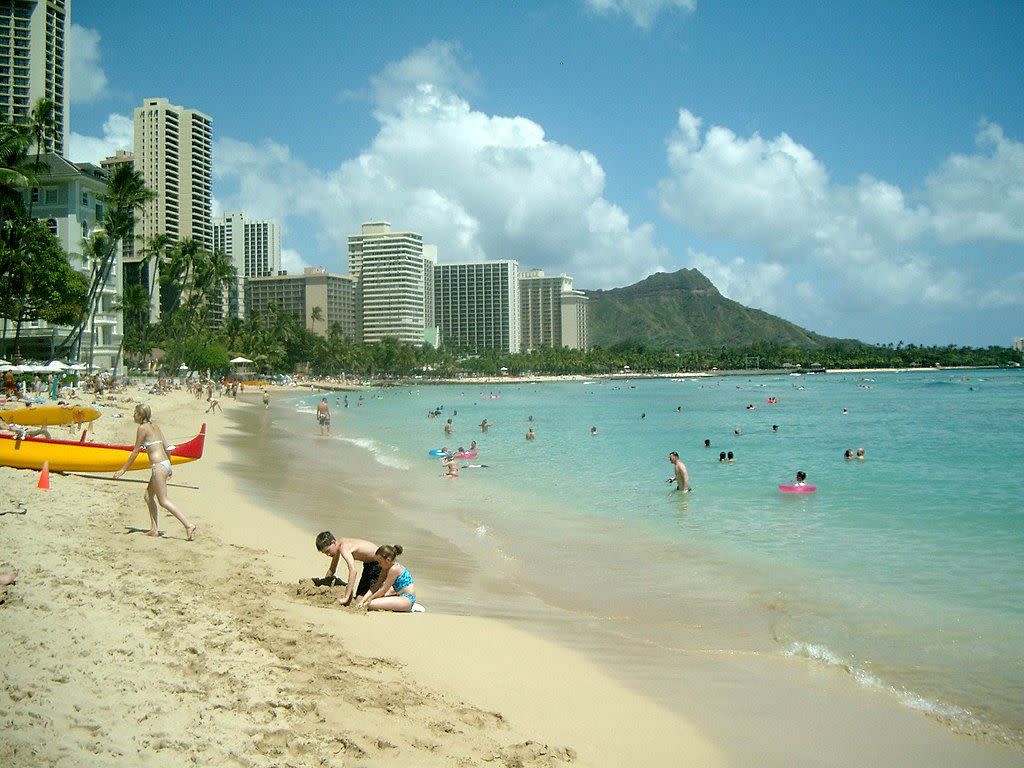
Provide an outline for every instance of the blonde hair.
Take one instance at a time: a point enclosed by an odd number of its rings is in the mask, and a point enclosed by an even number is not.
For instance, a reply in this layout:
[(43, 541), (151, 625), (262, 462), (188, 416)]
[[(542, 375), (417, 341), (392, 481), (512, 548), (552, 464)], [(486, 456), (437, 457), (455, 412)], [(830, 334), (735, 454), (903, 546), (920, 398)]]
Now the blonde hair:
[(144, 421), (147, 422), (151, 421), (151, 417), (152, 415), (150, 405), (140, 403), (135, 406), (135, 415), (137, 416), (141, 415)]

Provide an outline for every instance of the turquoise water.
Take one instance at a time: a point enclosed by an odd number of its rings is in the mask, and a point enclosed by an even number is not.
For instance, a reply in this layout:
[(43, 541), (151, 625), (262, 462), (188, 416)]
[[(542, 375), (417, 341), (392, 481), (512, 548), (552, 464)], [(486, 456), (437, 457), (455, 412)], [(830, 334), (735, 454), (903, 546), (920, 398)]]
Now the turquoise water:
[[(554, 602), (620, 619), (622, 635), (669, 648), (688, 643), (776, 652), (844, 668), (861, 684), (889, 691), (907, 705), (945, 719), (955, 728), (1020, 742), (1024, 724), (1024, 444), (1021, 415), (1024, 375), (1016, 371), (946, 372), (626, 380), (502, 386), (437, 386), (365, 392), (362, 408), (352, 392), (348, 410), (332, 405), (340, 432), (370, 438), (358, 442), (387, 467), (423, 474), (428, 489), (480, 499), (473, 522), (522, 566), (521, 582)], [(465, 469), (457, 480), (442, 480), (428, 449), (466, 445), (476, 439), (484, 468)], [(667, 484), (670, 450), (678, 450), (691, 473), (692, 494), (673, 493)], [(819, 489), (813, 496), (781, 494), (776, 486), (791, 481), (800, 468)], [(295, 398), (296, 418), (307, 419), (316, 397)], [(844, 461), (843, 450), (864, 447), (866, 461)], [(718, 452), (732, 450), (737, 461), (720, 464)], [(445, 419), (453, 418), (454, 434), (443, 437)], [(484, 417), (495, 425), (484, 435), (478, 425)], [(444, 406), (437, 420), (425, 416), (434, 406)], [(535, 443), (523, 439), (529, 425), (537, 432)]]

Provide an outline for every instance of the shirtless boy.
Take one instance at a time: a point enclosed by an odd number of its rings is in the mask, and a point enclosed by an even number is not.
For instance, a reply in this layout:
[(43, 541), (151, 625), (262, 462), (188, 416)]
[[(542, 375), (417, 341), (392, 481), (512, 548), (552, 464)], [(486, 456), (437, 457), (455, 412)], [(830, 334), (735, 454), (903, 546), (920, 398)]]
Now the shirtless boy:
[[(344, 560), (347, 567), (348, 575), (345, 593), (337, 602), (342, 605), (348, 605), (354, 597), (362, 595), (369, 591), (375, 582), (380, 572), (380, 566), (375, 557), (378, 546), (368, 541), (354, 538), (335, 538), (328, 530), (316, 535), (316, 550), (332, 558), (325, 579), (333, 579), (340, 560)], [(362, 573), (357, 587), (355, 587), (356, 568), (355, 563), (356, 559), (363, 563)]]

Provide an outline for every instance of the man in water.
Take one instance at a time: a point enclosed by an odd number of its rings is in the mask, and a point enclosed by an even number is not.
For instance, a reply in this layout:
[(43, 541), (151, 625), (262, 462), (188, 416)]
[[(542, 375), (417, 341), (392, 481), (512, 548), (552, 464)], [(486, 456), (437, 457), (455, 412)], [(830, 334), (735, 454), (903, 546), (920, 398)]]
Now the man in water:
[(445, 436), (450, 436), (452, 433), (452, 419), (448, 419), (444, 427), (444, 432)]
[(494, 425), (485, 419), (478, 425), (481, 427), (482, 433), (486, 433), (489, 427)]
[[(347, 567), (348, 577), (344, 596), (336, 602), (342, 605), (348, 605), (354, 596), (358, 597), (369, 591), (381, 571), (375, 557), (377, 545), (365, 540), (350, 538), (336, 538), (327, 530), (317, 535), (315, 543), (318, 551), (331, 558), (331, 563), (324, 580), (333, 580), (340, 559), (344, 561)], [(362, 573), (357, 587), (355, 587), (356, 559), (363, 563)]]
[(669, 454), (669, 461), (674, 465), (674, 475), (667, 480), (668, 483), (677, 483), (675, 490), (684, 492), (688, 492), (691, 490), (688, 477), (688, 473), (685, 464), (681, 461), (678, 453), (674, 451)]
[(595, 425), (590, 428), (590, 432), (591, 436), (596, 436), (597, 434), (597, 429)]
[(319, 424), (321, 436), (330, 435), (330, 430), (331, 416), (326, 396), (323, 397), (317, 408), (317, 420)]
[(535, 440), (536, 436), (534, 431), (532, 427), (529, 427), (525, 437), (526, 440), (531, 441)]

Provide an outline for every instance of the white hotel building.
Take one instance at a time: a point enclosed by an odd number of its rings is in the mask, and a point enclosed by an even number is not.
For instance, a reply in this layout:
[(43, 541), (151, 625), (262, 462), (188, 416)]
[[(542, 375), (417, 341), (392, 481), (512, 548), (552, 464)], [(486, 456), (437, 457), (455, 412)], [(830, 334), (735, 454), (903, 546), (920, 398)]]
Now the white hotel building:
[(498, 349), (506, 353), (517, 353), (520, 348), (519, 264), (511, 259), (454, 264), (439, 264), (434, 267), (434, 303), (436, 320), (440, 330), (441, 344), (475, 354), (487, 349)]
[(348, 252), (349, 272), (357, 280), (361, 320), (361, 340), (366, 343), (376, 343), (388, 337), (417, 346), (427, 343), (436, 345), (436, 330), (434, 312), (433, 268), (437, 261), (436, 246), (424, 246), (421, 235), (411, 232), (393, 232), (389, 223), (380, 221), (362, 224), (361, 234), (348, 237)]
[(221, 217), (212, 219), (213, 237), (213, 251), (223, 253), (229, 257), (236, 271), (236, 277), (225, 298), (224, 316), (245, 319), (245, 296), (246, 284), (249, 278), (276, 275), (281, 271), (281, 247), (280, 224), (275, 220), (265, 220), (249, 219), (244, 212), (230, 212)]
[(158, 321), (160, 312), (159, 282), (151, 280), (156, 266), (154, 257), (147, 261), (142, 251), (148, 239), (157, 234), (165, 234), (175, 243), (190, 237), (206, 250), (213, 249), (213, 233), (211, 219), (212, 179), (212, 118), (199, 111), (170, 104), (166, 98), (150, 98), (134, 111), (134, 166), (155, 196), (145, 204), (141, 215), (136, 218), (135, 235), (138, 243), (131, 259), (136, 279), (154, 285), (151, 307), (151, 321)]
[(519, 277), (521, 326), (521, 348), (527, 351), (543, 347), (566, 347), (584, 350), (589, 347), (587, 298), (583, 291), (573, 290), (573, 278), (564, 274), (548, 276), (541, 270), (534, 269), (521, 272)]

